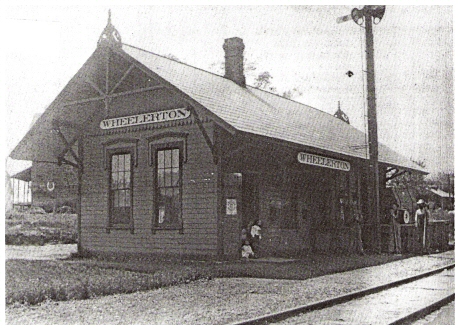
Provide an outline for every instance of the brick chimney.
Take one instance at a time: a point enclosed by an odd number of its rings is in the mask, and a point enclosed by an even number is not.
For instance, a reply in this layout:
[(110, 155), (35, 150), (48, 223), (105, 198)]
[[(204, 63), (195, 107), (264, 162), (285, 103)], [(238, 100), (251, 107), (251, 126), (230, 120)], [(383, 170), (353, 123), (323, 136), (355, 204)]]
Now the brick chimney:
[(225, 39), (224, 43), (223, 48), (225, 52), (225, 73), (224, 77), (230, 79), (242, 87), (246, 87), (244, 72), (243, 58), (243, 52), (245, 47), (242, 39), (237, 37)]

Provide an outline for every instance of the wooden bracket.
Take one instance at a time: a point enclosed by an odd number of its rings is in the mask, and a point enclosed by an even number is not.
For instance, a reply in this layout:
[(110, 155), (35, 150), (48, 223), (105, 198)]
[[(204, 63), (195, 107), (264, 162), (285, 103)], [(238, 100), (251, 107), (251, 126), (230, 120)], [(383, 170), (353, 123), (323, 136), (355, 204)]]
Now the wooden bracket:
[(59, 158), (58, 159), (58, 166), (62, 166), (60, 165), (64, 164), (70, 165), (78, 169), (80, 169), (80, 165), (77, 164), (68, 160), (63, 157)]
[(212, 153), (213, 157), (214, 164), (218, 164), (218, 154), (214, 144), (206, 131), (202, 122), (198, 116), (195, 109), (190, 105), (188, 105), (188, 109), (190, 110), (194, 117), (196, 122), (206, 142)]
[(388, 173), (394, 170), (398, 171), (398, 169), (394, 167), (389, 167), (388, 169), (387, 167), (386, 173)]
[[(62, 132), (58, 124), (53, 122), (53, 126), (55, 131), (66, 146), (64, 150), (57, 156), (58, 161), (58, 165), (61, 165), (63, 163), (73, 166), (79, 169), (82, 169), (82, 165), (83, 166), (81, 157), (78, 156), (73, 149), (74, 144), (79, 140), (80, 136), (80, 134), (78, 134), (72, 138), (73, 139), (69, 142)], [(72, 156), (75, 161), (75, 162), (70, 161), (66, 159), (65, 160), (65, 155), (70, 152)]]
[(393, 175), (388, 178), (385, 179), (385, 183), (386, 182), (395, 178), (404, 174), (408, 172), (409, 171), (404, 170), (404, 171), (397, 170)]

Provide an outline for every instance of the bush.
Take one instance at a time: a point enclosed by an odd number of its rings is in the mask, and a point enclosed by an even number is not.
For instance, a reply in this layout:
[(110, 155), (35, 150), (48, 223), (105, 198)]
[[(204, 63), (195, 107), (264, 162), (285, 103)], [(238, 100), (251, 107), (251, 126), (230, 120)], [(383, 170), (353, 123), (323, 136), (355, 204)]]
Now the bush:
[(77, 216), (74, 214), (36, 214), (28, 212), (22, 212), (14, 211), (10, 219), (6, 219), (5, 242), (8, 245), (43, 245), (47, 243), (53, 243), (72, 244), (76, 243), (77, 235), (75, 225)]

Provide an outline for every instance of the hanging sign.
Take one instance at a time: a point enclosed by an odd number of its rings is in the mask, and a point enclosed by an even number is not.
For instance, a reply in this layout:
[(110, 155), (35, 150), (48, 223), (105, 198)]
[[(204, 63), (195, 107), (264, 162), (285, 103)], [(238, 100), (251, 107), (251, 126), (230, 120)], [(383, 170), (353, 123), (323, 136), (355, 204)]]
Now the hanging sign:
[(173, 109), (160, 111), (149, 113), (116, 118), (105, 119), (100, 122), (100, 129), (108, 129), (119, 128), (138, 125), (164, 122), (185, 119), (189, 117), (191, 113), (189, 109), (183, 108), (179, 108), (177, 109)]
[(299, 152), (297, 158), (300, 163), (311, 165), (333, 169), (345, 171), (350, 171), (351, 166), (349, 162), (321, 156), (302, 152)]
[(227, 199), (226, 202), (226, 215), (237, 215), (237, 200), (235, 199)]

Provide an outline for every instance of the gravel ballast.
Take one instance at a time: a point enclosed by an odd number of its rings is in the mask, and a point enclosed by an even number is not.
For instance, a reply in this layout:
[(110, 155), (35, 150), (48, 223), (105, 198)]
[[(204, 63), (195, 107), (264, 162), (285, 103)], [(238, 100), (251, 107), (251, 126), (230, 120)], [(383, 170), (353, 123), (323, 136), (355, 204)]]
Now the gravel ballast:
[(218, 278), (210, 280), (202, 280), (166, 288), (130, 294), (108, 296), (86, 300), (59, 302), (47, 302), (37, 306), (6, 306), (6, 324), (212, 324), (228, 324), (316, 301), (386, 283), (412, 275), (418, 272), (443, 266), (454, 261), (454, 250), (443, 253), (410, 258), (378, 266), (303, 280), (281, 280), (246, 278)]

